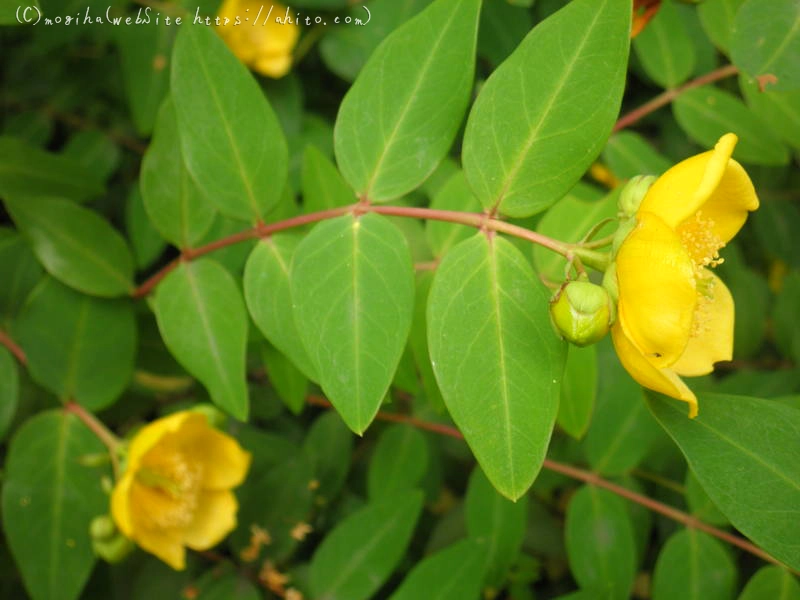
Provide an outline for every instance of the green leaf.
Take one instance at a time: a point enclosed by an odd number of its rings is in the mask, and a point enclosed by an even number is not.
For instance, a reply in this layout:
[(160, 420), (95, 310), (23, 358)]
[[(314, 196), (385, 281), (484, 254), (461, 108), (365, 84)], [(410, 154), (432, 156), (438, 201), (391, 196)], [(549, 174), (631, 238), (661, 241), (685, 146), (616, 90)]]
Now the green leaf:
[(697, 143), (711, 149), (724, 133), (733, 132), (740, 138), (733, 154), (734, 158), (746, 162), (763, 165), (784, 165), (790, 160), (787, 148), (769, 129), (767, 125), (738, 99), (726, 92), (710, 86), (685, 91), (673, 103), (674, 116), (683, 130)]
[(455, 247), (447, 254), (438, 268), (430, 293), (427, 316), (430, 357), (447, 407), (487, 476), (501, 494), (516, 500), (529, 488), (539, 471), (546, 452), (557, 412), (560, 382), (565, 358), (565, 346), (552, 329), (548, 309), (548, 296), (521, 253), (507, 240), (479, 233)]
[(21, 25), (20, 20), (25, 23), (27, 18), (31, 18), (35, 20), (37, 14), (35, 8), (39, 7), (38, 0), (23, 0), (18, 3), (4, 3), (0, 8), (0, 25)]
[[(454, 210), (470, 212), (481, 212), (481, 206), (468, 184), (463, 172), (459, 170), (451, 176), (435, 195), (429, 208), (440, 210)], [(425, 223), (426, 235), (429, 246), (435, 256), (442, 256), (451, 248), (474, 234), (474, 228), (462, 225), (430, 219)]]
[(570, 189), (600, 152), (617, 116), (624, 86), (628, 54), (632, 4), (626, 0), (575, 0), (533, 29), (517, 49), (487, 80), (470, 114), (464, 136), (463, 163), (467, 178), (483, 206), (514, 217), (530, 216), (546, 208)]
[(300, 338), (293, 314), (290, 287), (290, 267), (292, 258), (301, 238), (292, 234), (278, 234), (261, 240), (252, 251), (245, 267), (243, 282), (247, 306), (255, 323), (266, 338), (295, 364), (306, 377), (317, 382), (318, 377)]
[(170, 74), (170, 57), (176, 30), (174, 26), (150, 24), (128, 27), (119, 27), (117, 33), (117, 42), (119, 49), (122, 74), (126, 96), (137, 132), (144, 137), (150, 135), (156, 122), (156, 118), (161, 104), (168, 91)]
[(367, 600), (384, 583), (401, 559), (409, 542), (422, 507), (423, 497), (420, 491), (410, 491), (379, 502), (369, 504), (340, 522), (325, 538), (317, 549), (311, 561), (310, 578), (312, 597), (318, 600)]
[(731, 33), (731, 56), (734, 64), (744, 71), (754, 77), (770, 75), (777, 79), (770, 87), (777, 91), (800, 90), (800, 73), (797, 67), (797, 58), (800, 54), (800, 4), (795, 0), (746, 0), (737, 13)]
[(729, 525), (729, 521), (719, 510), (706, 493), (699, 482), (690, 469), (688, 469), (685, 483), (686, 495), (686, 500), (692, 515), (709, 524), (723, 527)]
[(111, 297), (129, 294), (133, 288), (133, 258), (123, 237), (104, 219), (96, 213), (65, 199), (46, 197), (27, 197), (23, 199), (6, 199), (6, 206), (17, 226), (30, 243), (34, 253), (45, 269), (62, 282), (80, 291), (97, 296)]
[[(72, 135), (62, 151), (62, 156), (73, 159), (92, 173), (94, 178), (103, 181), (108, 180), (120, 166), (122, 156), (120, 148), (106, 133), (95, 130), (84, 130)], [(63, 194), (53, 194), (61, 197)]]
[(694, 473), (711, 499), (739, 530), (776, 557), (795, 569), (800, 568), (800, 447), (796, 442), (800, 433), (800, 411), (770, 401), (731, 395), (704, 394), (699, 397), (700, 415), (694, 419), (686, 419), (684, 410), (663, 397), (652, 395), (649, 401), (651, 410), (685, 455)]
[(784, 277), (781, 288), (774, 305), (773, 312), (774, 334), (775, 340), (784, 355), (791, 358), (800, 364), (800, 331), (796, 326), (797, 307), (800, 303), (800, 271), (792, 271)]
[(297, 415), (301, 413), (305, 405), (309, 381), (301, 371), (282, 353), (269, 344), (262, 344), (261, 349), (261, 357), (271, 384), (274, 388), (283, 403), (293, 414)]
[(316, 479), (319, 484), (317, 491), (318, 497), (327, 502), (336, 497), (343, 485), (350, 467), (351, 453), (353, 446), (353, 435), (336, 412), (330, 411), (319, 416), (311, 426), (303, 444), (303, 448), (312, 464)]
[(595, 590), (609, 598), (628, 598), (636, 573), (636, 551), (632, 521), (622, 499), (608, 491), (584, 485), (572, 498), (567, 509), (565, 536), (571, 571), (576, 580), (583, 588)]
[(523, 496), (516, 502), (512, 502), (498, 494), (479, 467), (474, 469), (470, 477), (465, 498), (465, 513), (468, 536), (484, 544), (483, 563), (480, 571), (483, 575), (484, 585), (496, 588), (505, 580), (509, 569), (519, 556), (525, 532), (527, 517), (527, 497)]
[(335, 128), (335, 152), (342, 174), (358, 195), (377, 202), (391, 200), (416, 188), (430, 175), (449, 149), (460, 125), (468, 103), (474, 75), (474, 61), (480, 0), (436, 0), (428, 8), (393, 32), (374, 52), (340, 105)]
[(126, 200), (125, 209), (125, 228), (135, 257), (136, 265), (139, 269), (146, 269), (163, 253), (166, 247), (166, 242), (156, 230), (147, 216), (138, 185), (134, 184), (131, 188)]
[(83, 456), (102, 453), (104, 448), (97, 438), (75, 417), (64, 412), (51, 411), (36, 415), (18, 430), (11, 442), (5, 463), (2, 495), (3, 525), (6, 537), (28, 592), (34, 600), (72, 600), (78, 597), (88, 578), (95, 562), (88, 532), (91, 519), (108, 511), (108, 497), (101, 487), (100, 478), (109, 474), (107, 469), (83, 466), (80, 461)]
[(768, 256), (771, 255), (796, 268), (800, 268), (800, 236), (794, 235), (796, 228), (800, 223), (800, 207), (794, 202), (788, 202), (775, 199), (769, 199), (760, 203), (760, 209), (753, 214), (753, 225), (758, 239)]
[(312, 145), (307, 145), (303, 155), (302, 176), (303, 208), (306, 213), (330, 209), (354, 203), (357, 199), (354, 193), (345, 181), (333, 163), (318, 149)]
[[(393, 30), (426, 7), (431, 0), (406, 0), (402, 2), (395, 0), (370, 0), (366, 5), (370, 13), (361, 5), (352, 5), (347, 16), (353, 19), (352, 24), (336, 27), (327, 32), (320, 42), (320, 53), (327, 67), (340, 77), (348, 81), (353, 81), (376, 48)], [(377, 16), (367, 23), (370, 14)]]
[(111, 405), (127, 386), (132, 376), (137, 347), (137, 332), (132, 303), (128, 300), (104, 300), (81, 294), (48, 277), (35, 288), (14, 325), (14, 335), (27, 354), (29, 371), (35, 381), (63, 399), (73, 399), (93, 411)]
[(4, 439), (15, 416), (19, 399), (19, 376), (15, 359), (6, 348), (0, 348), (0, 442)]
[(560, 401), (557, 422), (561, 428), (574, 438), (579, 439), (586, 433), (592, 417), (597, 391), (597, 354), (595, 345), (582, 348), (570, 345), (568, 349), (564, 375), (562, 382)]
[(0, 228), (0, 281), (4, 282), (0, 289), (0, 321), (10, 321), (18, 313), (29, 293), (40, 279), (43, 271), (36, 258), (23, 238), (16, 231), (6, 228)]
[(671, 162), (652, 147), (646, 139), (638, 133), (629, 131), (624, 131), (615, 134), (610, 138), (603, 152), (603, 157), (616, 177), (626, 179), (640, 174), (649, 175), (660, 175), (671, 167)]
[(727, 55), (729, 52), (731, 34), (736, 14), (744, 0), (706, 0), (696, 7), (704, 29), (716, 46)]
[(463, 540), (418, 562), (390, 598), (390, 600), (449, 600), (453, 599), (470, 600), (480, 597), (485, 547), (473, 540)]
[(32, 196), (49, 195), (56, 195), (76, 201), (82, 201), (97, 197), (103, 194), (105, 190), (98, 177), (90, 170), (70, 158), (42, 150), (13, 137), (0, 136), (0, 197), (7, 200), (16, 199), (24, 200)]
[(772, 133), (780, 137), (783, 141), (796, 149), (800, 149), (800, 90), (785, 92), (775, 91), (768, 87), (764, 92), (760, 91), (756, 81), (741, 74), (739, 78), (739, 84), (747, 104), (752, 111), (768, 125)]
[[(195, 600), (261, 600), (262, 596), (257, 587), (241, 573), (220, 573), (216, 570), (210, 570), (197, 581), (193, 583), (192, 588), (196, 590)], [(186, 596), (185, 592), (180, 595)]]
[(413, 320), (409, 338), (409, 342), (422, 386), (427, 404), (438, 413), (445, 413), (444, 401), (441, 395), (431, 363), (428, 347), (427, 330), (427, 307), (430, 288), (434, 276), (434, 272), (426, 271), (418, 274), (417, 278)]
[(152, 223), (164, 238), (179, 248), (192, 247), (202, 240), (213, 223), (216, 213), (214, 206), (205, 197), (192, 178), (185, 164), (180, 142), (176, 113), (172, 99), (168, 97), (159, 111), (154, 136), (143, 159), (140, 180), (141, 192), (145, 208)]
[(245, 420), (248, 413), (248, 394), (245, 375), (245, 357), (248, 323), (246, 310), (239, 290), (232, 276), (222, 266), (210, 259), (202, 259), (189, 263), (184, 261), (162, 281), (156, 290), (155, 311), (159, 328), (166, 345), (178, 361), (207, 388), (213, 402), (240, 420)]
[(733, 598), (736, 579), (736, 568), (722, 544), (706, 534), (694, 529), (686, 529), (673, 535), (664, 546), (657, 559), (654, 572), (652, 596), (653, 600), (672, 600), (677, 598), (688, 600), (729, 600)]
[(397, 424), (385, 430), (380, 437), (370, 462), (367, 481), (368, 498), (374, 502), (391, 498), (407, 490), (415, 488), (423, 477), (428, 466), (428, 449), (426, 440), (420, 431), (409, 425)]
[(633, 41), (634, 49), (647, 75), (663, 88), (673, 88), (684, 82), (692, 75), (696, 59), (694, 46), (678, 8), (671, 2), (663, 2), (654, 17)]
[(358, 217), (347, 215), (319, 223), (296, 249), (291, 269), (291, 294), (297, 327), (325, 393), (350, 428), (360, 435), (373, 419), (389, 387), (405, 347), (411, 322), (414, 294), (413, 266), (406, 242), (399, 230), (384, 217), (371, 213)]
[(288, 151), (285, 139), (275, 114), (252, 76), (213, 29), (212, 27), (181, 27), (175, 43), (171, 83), (171, 90), (177, 115), (183, 154), (189, 171), (200, 188), (222, 213), (234, 218), (255, 222), (263, 217), (279, 203), (288, 172)]
[(739, 600), (762, 600), (768, 598), (772, 600), (800, 600), (800, 585), (794, 577), (785, 569), (775, 566), (765, 566), (755, 573), (748, 582), (738, 599)]
[(283, 559), (289, 556), (299, 543), (291, 533), (297, 525), (309, 522), (313, 504), (311, 485), (314, 478), (311, 463), (303, 453), (298, 451), (295, 455), (267, 469), (254, 469), (248, 480), (236, 493), (242, 503), (237, 518), (239, 526), (233, 537), (234, 544), (239, 552), (251, 543), (252, 535), (252, 525), (262, 528), (270, 534), (271, 541), (266, 552), (271, 559)]
[(593, 471), (606, 475), (620, 475), (637, 466), (649, 452), (660, 433), (658, 426), (647, 410), (642, 389), (628, 374), (619, 362), (610, 341), (606, 338), (598, 346), (598, 387), (596, 407), (592, 423), (585, 440), (585, 453)]
[[(618, 210), (617, 204), (618, 194), (610, 193), (601, 199), (586, 200), (571, 192), (559, 200), (542, 218), (537, 227), (538, 232), (565, 242), (575, 243), (580, 241), (592, 228), (603, 220), (616, 218)], [(564, 257), (539, 245), (533, 245), (533, 262), (539, 274), (553, 282), (560, 282), (564, 280), (566, 261)], [(608, 222), (597, 233), (594, 239), (600, 239), (615, 232), (615, 223)]]
[(483, 4), (479, 29), (478, 46), (478, 55), (484, 57), (495, 67), (501, 63), (517, 48), (532, 27), (533, 23), (530, 11), (523, 8), (514, 6), (508, 2), (498, 2), (490, 0)]

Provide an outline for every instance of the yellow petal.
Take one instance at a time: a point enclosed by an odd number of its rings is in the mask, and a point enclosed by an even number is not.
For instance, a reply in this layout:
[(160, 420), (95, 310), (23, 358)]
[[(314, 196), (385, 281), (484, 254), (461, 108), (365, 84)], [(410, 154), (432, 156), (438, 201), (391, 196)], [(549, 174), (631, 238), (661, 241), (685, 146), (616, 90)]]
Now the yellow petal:
[(669, 226), (676, 229), (683, 223), (691, 220), (699, 210), (706, 221), (711, 221), (712, 232), (723, 244), (730, 240), (741, 227), (749, 212), (758, 208), (758, 200), (751, 181), (739, 163), (730, 158), (737, 141), (735, 134), (726, 134), (719, 141), (713, 150), (689, 158), (672, 167), (655, 182), (643, 200), (639, 210), (656, 214)]
[(288, 73), (291, 67), (292, 61), (292, 56), (288, 53), (283, 55), (277, 55), (261, 57), (255, 60), (253, 67), (256, 71), (264, 75), (274, 78), (279, 78)]
[(620, 246), (616, 259), (616, 269), (619, 288), (618, 319), (626, 335), (641, 354), (645, 355), (657, 368), (669, 367), (682, 355), (689, 338), (696, 300), (694, 269), (691, 258), (683, 247), (677, 234), (658, 217), (650, 213), (638, 212), (637, 225)]
[(185, 570), (185, 549), (181, 541), (179, 531), (171, 530), (141, 528), (136, 531), (134, 541), (146, 551), (156, 556), (175, 570)]
[(689, 376), (698, 376), (712, 372), (714, 362), (729, 360), (732, 358), (734, 323), (734, 302), (729, 290), (721, 280), (709, 270), (705, 270), (704, 277), (698, 283), (698, 302), (692, 334), (683, 355), (671, 368), (680, 375)]
[(134, 529), (130, 503), (130, 491), (133, 480), (133, 473), (128, 470), (117, 483), (112, 492), (111, 499), (111, 510), (112, 516), (119, 530), (127, 537), (131, 538), (133, 534)]
[(205, 420), (205, 417), (189, 411), (182, 411), (159, 419), (151, 423), (139, 430), (132, 440), (128, 450), (127, 459), (127, 470), (134, 471), (137, 469), (142, 458), (145, 454), (167, 434), (178, 430), (183, 427), (187, 420), (195, 419), (199, 417)]
[(206, 550), (218, 544), (230, 532), (236, 527), (236, 513), (239, 505), (233, 493), (229, 491), (206, 491), (201, 493), (193, 521), (184, 529), (184, 541), (187, 546), (196, 550)]
[(621, 363), (635, 381), (647, 388), (689, 403), (689, 417), (694, 418), (697, 414), (697, 398), (675, 372), (669, 369), (659, 369), (652, 365), (635, 347), (626, 336), (617, 322), (612, 328), (612, 338), (616, 351)]
[(251, 461), (251, 454), (243, 449), (235, 439), (208, 426), (204, 415), (201, 421), (193, 421), (185, 425), (181, 432), (181, 447), (183, 452), (203, 468), (203, 480), (201, 487), (208, 490), (224, 490), (238, 486), (243, 482), (248, 472)]

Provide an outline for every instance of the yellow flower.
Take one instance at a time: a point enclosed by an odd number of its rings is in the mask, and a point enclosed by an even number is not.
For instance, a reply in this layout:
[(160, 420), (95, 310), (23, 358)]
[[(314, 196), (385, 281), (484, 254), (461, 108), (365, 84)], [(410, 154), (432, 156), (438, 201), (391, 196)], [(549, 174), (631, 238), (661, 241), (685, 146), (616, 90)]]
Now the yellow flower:
[(113, 490), (111, 504), (113, 518), (122, 533), (175, 569), (185, 569), (185, 546), (199, 551), (211, 548), (222, 540), (236, 525), (237, 500), (231, 490), (243, 481), (249, 468), (251, 457), (234, 439), (210, 427), (205, 414), (189, 411), (184, 411), (157, 420), (146, 426), (134, 437), (129, 446), (127, 468)]
[(697, 416), (697, 399), (679, 376), (697, 376), (710, 373), (715, 362), (732, 359), (734, 304), (728, 288), (709, 268), (721, 263), (718, 252), (742, 227), (749, 212), (758, 208), (759, 202), (750, 179), (740, 164), (730, 158), (738, 138), (730, 133), (722, 137), (713, 150), (692, 157), (672, 167), (653, 184), (643, 199), (635, 215), (635, 225), (619, 247), (616, 258), (616, 272), (619, 296), (617, 320), (611, 331), (617, 353), (624, 367), (640, 385), (690, 403), (689, 417)]
[(285, 20), (287, 13), (287, 8), (277, 3), (263, 3), (256, 0), (225, 0), (219, 9), (218, 16), (221, 21), (217, 30), (232, 52), (247, 66), (259, 73), (274, 78), (280, 78), (289, 71), (292, 63), (292, 51), (299, 37), (299, 30), (296, 22), (278, 22), (277, 19)]

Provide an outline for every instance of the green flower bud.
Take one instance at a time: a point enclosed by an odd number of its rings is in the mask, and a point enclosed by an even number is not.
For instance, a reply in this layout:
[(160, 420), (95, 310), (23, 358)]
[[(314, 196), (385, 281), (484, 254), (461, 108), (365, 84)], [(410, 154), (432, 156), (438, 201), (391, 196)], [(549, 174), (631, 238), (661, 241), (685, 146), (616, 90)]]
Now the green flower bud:
[(204, 414), (210, 427), (220, 429), (224, 427), (227, 420), (227, 416), (213, 405), (206, 403), (194, 405), (190, 410), (193, 412)]
[(116, 527), (112, 519), (109, 515), (100, 515), (93, 519), (90, 524), (90, 535), (93, 540), (101, 541), (111, 539), (117, 531)]
[(655, 176), (638, 175), (630, 179), (621, 192), (618, 202), (618, 207), (623, 215), (629, 217), (635, 215), (644, 197), (651, 186), (657, 179)]
[(134, 547), (133, 542), (119, 533), (109, 540), (92, 540), (92, 547), (95, 554), (100, 558), (109, 563), (113, 564), (121, 562), (130, 554)]
[(607, 290), (601, 286), (585, 281), (580, 280), (565, 283), (550, 301), (550, 312), (552, 321), (559, 334), (568, 341), (578, 346), (584, 346), (595, 343), (604, 337), (610, 328), (613, 306)]

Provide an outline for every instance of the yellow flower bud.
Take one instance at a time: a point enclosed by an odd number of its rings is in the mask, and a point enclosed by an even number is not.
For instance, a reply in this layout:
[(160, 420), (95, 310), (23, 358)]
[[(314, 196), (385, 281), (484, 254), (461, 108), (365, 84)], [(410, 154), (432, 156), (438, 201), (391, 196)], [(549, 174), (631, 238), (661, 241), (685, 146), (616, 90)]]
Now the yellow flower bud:
[(572, 281), (564, 284), (551, 301), (550, 306), (551, 319), (558, 332), (568, 341), (578, 346), (584, 346), (595, 343), (604, 337), (609, 330), (613, 308), (607, 289), (587, 281)]

